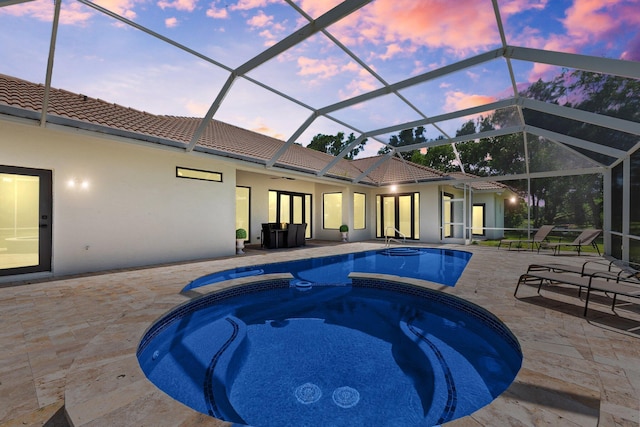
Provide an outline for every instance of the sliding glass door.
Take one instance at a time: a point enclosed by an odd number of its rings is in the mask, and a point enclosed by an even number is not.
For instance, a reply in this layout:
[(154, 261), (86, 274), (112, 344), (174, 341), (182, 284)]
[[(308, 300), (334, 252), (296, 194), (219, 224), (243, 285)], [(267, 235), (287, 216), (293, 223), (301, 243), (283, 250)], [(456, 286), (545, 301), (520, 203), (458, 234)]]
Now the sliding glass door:
[(311, 239), (311, 194), (297, 193), (283, 191), (269, 190), (269, 222), (274, 223), (292, 223), (296, 224), (307, 223), (305, 238)]
[(419, 224), (420, 219), (419, 212), (419, 193), (408, 193), (410, 194), (392, 195), (378, 195), (376, 203), (377, 207), (377, 237), (393, 237), (395, 238), (404, 237), (408, 239), (419, 239), (419, 233), (420, 229)]
[(52, 224), (51, 220), (52, 210), (52, 172), (47, 170), (32, 169), (9, 166), (0, 166), (0, 275), (11, 275), (47, 271), (51, 270)]

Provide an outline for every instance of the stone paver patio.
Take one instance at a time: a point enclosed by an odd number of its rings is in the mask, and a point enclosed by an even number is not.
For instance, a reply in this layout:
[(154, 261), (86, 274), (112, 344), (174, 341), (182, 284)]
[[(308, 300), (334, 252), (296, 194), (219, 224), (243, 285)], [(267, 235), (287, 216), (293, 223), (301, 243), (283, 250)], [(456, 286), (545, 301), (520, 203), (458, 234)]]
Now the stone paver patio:
[[(155, 426), (230, 425), (197, 413), (168, 397), (147, 380), (137, 364), (135, 350), (146, 328), (163, 313), (174, 306), (198, 295), (197, 291), (184, 295), (179, 292), (185, 284), (202, 275), (231, 267), (382, 248), (381, 242), (366, 242), (270, 251), (250, 249), (243, 256), (70, 278), (0, 288), (0, 426), (66, 426), (69, 420), (76, 426)], [(540, 296), (532, 286), (521, 287), (516, 298), (512, 295), (519, 276), (533, 262), (557, 262), (580, 264), (596, 255), (577, 256), (573, 253), (555, 257), (548, 254), (499, 250), (488, 246), (445, 246), (474, 253), (457, 285), (452, 288), (437, 287), (445, 292), (462, 297), (487, 309), (500, 318), (519, 339), (524, 355), (523, 366), (513, 384), (491, 404), (462, 419), (447, 423), (446, 427), (487, 426), (640, 426), (640, 304), (621, 299), (615, 312), (610, 311), (610, 298), (593, 294), (587, 319), (582, 316), (583, 304), (575, 288), (544, 288)]]

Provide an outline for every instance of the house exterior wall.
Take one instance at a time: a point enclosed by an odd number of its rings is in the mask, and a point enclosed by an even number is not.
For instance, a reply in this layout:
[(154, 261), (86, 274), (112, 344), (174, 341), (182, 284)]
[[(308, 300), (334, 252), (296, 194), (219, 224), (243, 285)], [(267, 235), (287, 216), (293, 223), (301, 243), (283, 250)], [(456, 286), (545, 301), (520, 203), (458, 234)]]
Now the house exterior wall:
[[(79, 132), (71, 132), (0, 120), (0, 148), (2, 164), (23, 167), (53, 170), (53, 271), (55, 275), (61, 275), (229, 255), (235, 253), (235, 167), (208, 157), (165, 149), (158, 149), (96, 137)], [(222, 172), (223, 183), (176, 178), (176, 166)], [(67, 183), (72, 178), (89, 181), (89, 189), (69, 188)]]
[[(420, 196), (420, 243), (440, 243), (440, 186), (436, 183), (401, 185), (393, 191), (390, 187), (370, 187), (338, 182), (323, 182), (318, 178), (290, 174), (294, 179), (282, 179), (280, 172), (264, 173), (236, 161), (159, 146), (149, 146), (107, 136), (52, 126), (42, 128), (30, 122), (0, 121), (0, 151), (4, 165), (53, 170), (53, 274), (62, 275), (233, 255), (235, 251), (235, 186), (245, 186), (251, 188), (249, 237), (251, 243), (259, 243), (261, 224), (268, 221), (269, 189), (312, 194), (312, 237), (321, 240), (340, 240), (339, 230), (323, 228), (323, 194), (338, 192), (343, 194), (342, 222), (349, 225), (349, 241), (376, 239), (376, 195), (419, 192)], [(176, 177), (176, 166), (222, 173), (224, 182), (203, 181)], [(366, 195), (366, 229), (358, 230), (353, 229), (353, 195), (356, 191)], [(474, 200), (486, 200), (487, 227), (502, 227), (503, 214), (493, 208), (501, 198), (493, 194), (484, 194)], [(72, 178), (89, 181), (89, 189), (71, 188), (66, 183)], [(452, 188), (451, 192), (461, 197), (463, 193)]]

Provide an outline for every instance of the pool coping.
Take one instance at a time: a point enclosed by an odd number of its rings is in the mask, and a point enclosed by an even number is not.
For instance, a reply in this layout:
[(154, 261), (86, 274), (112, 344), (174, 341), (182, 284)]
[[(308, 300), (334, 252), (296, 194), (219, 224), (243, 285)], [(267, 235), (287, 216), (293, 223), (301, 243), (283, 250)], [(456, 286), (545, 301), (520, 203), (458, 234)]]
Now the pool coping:
[[(487, 298), (500, 298), (500, 304), (489, 311), (507, 325), (524, 345), (523, 352), (525, 358), (522, 368), (509, 388), (488, 405), (468, 416), (443, 424), (447, 427), (477, 427), (491, 424), (488, 420), (498, 420), (505, 425), (526, 420), (555, 420), (557, 426), (598, 425), (598, 419), (607, 421), (620, 420), (615, 414), (621, 408), (637, 408), (637, 403), (620, 406), (618, 402), (626, 396), (617, 391), (610, 395), (604, 380), (618, 370), (616, 366), (622, 364), (611, 359), (576, 358), (565, 354), (563, 349), (550, 347), (535, 348), (541, 340), (531, 334), (553, 338), (557, 333), (538, 332), (531, 329), (538, 316), (543, 315), (565, 320), (575, 330), (588, 330), (593, 334), (592, 321), (598, 319), (593, 315), (586, 321), (578, 316), (561, 314), (548, 309), (541, 309), (512, 297), (512, 271), (504, 276), (510, 279), (491, 291), (478, 286), (478, 280), (489, 280), (495, 272), (477, 275), (486, 265), (475, 262), (475, 254), (454, 288), (417, 279), (399, 278), (405, 282), (452, 294), (482, 307)], [(151, 301), (142, 308), (128, 313), (118, 320), (107, 325), (91, 339), (77, 355), (66, 374), (66, 385), (64, 395), (66, 416), (72, 426), (100, 425), (211, 426), (232, 426), (232, 424), (199, 413), (170, 398), (154, 386), (144, 375), (135, 356), (139, 341), (151, 324), (166, 312), (200, 294), (192, 291), (180, 295), (178, 288), (175, 293), (156, 293)], [(565, 407), (545, 406), (535, 402), (545, 402), (563, 390), (567, 393), (566, 399), (597, 411), (582, 414)], [(553, 363), (580, 362), (570, 373), (579, 372), (584, 378), (563, 378), (564, 374), (548, 374), (542, 366)], [(240, 286), (248, 281), (255, 281), (255, 276), (214, 284), (213, 288)], [(507, 264), (516, 269), (537, 256), (525, 254), (529, 258)], [(610, 334), (604, 329), (597, 329), (596, 340)], [(638, 418), (625, 409), (622, 420)], [(477, 248), (473, 253), (488, 251), (495, 253), (495, 249)], [(548, 383), (551, 394), (543, 391)], [(588, 419), (589, 423), (570, 421)], [(573, 388), (579, 383), (579, 392)]]
[[(273, 273), (232, 279), (186, 291), (158, 301), (142, 310), (126, 314), (122, 319), (108, 326), (93, 338), (78, 355), (68, 371), (65, 392), (65, 410), (67, 419), (73, 427), (90, 425), (96, 422), (108, 424), (119, 424), (134, 412), (138, 418), (159, 420), (157, 425), (166, 425), (239, 426), (195, 411), (165, 394), (147, 379), (138, 362), (137, 353), (140, 342), (154, 324), (168, 313), (197, 299), (226, 290), (243, 287), (249, 284), (294, 279), (290, 273)], [(385, 274), (352, 272), (348, 277), (396, 282), (425, 288), (435, 292), (452, 287), (423, 280)], [(442, 425), (454, 426), (456, 420)], [(106, 343), (119, 343), (107, 347)], [(454, 295), (447, 296), (458, 298)]]

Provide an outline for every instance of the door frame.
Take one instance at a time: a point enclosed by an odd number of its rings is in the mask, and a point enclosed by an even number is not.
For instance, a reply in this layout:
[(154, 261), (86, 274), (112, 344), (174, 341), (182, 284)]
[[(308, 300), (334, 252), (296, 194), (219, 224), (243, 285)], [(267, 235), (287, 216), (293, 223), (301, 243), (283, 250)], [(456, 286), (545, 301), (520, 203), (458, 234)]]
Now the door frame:
[(38, 248), (38, 264), (29, 266), (0, 269), (0, 276), (7, 276), (52, 271), (52, 240), (53, 232), (52, 228), (53, 198), (53, 187), (52, 182), (53, 174), (51, 170), (21, 167), (16, 166), (0, 165), (0, 173), (7, 174), (30, 176), (35, 176), (39, 178)]
[[(406, 239), (411, 240), (419, 240), (419, 237), (415, 237), (419, 231), (416, 228), (416, 219), (419, 219), (419, 212), (416, 214), (416, 209), (419, 205), (416, 196), (419, 197), (420, 192), (410, 192), (406, 193), (378, 194), (377, 197), (379, 201), (376, 214), (378, 223), (377, 232), (377, 238), (385, 238), (384, 203), (385, 198), (392, 198), (394, 205), (394, 229), (399, 231), (400, 215), (400, 205), (399, 201), (400, 197), (411, 197), (410, 214), (411, 218), (410, 225), (411, 229), (410, 236), (405, 236)], [(398, 238), (402, 237), (394, 230), (394, 235), (389, 237)]]

